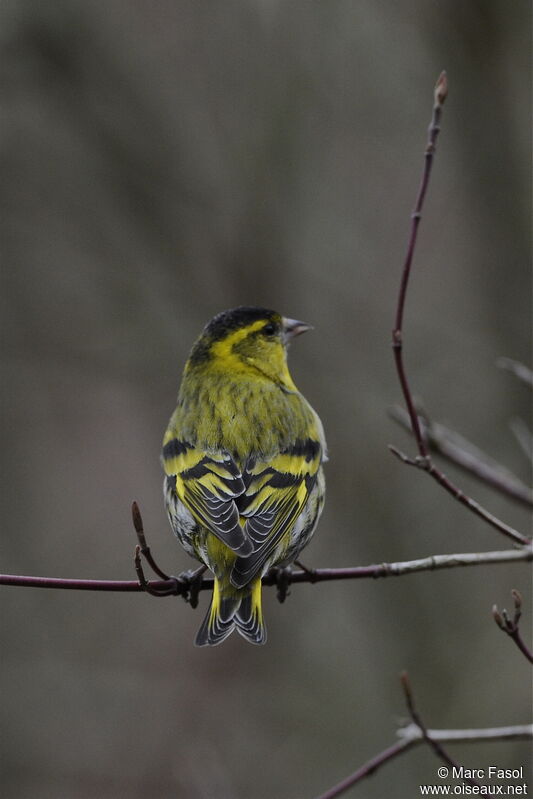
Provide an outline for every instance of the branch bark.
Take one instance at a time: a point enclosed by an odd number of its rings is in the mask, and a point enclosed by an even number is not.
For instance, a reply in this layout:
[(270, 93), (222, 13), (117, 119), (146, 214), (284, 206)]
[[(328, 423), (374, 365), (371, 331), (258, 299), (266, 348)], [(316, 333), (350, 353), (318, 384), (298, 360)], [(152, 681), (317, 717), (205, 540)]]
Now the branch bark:
[[(330, 581), (401, 576), (417, 572), (463, 567), (525, 561), (533, 561), (533, 548), (529, 546), (518, 549), (477, 553), (463, 553), (436, 555), (408, 561), (385, 563), (354, 567), (295, 570), (283, 576), (290, 584), (315, 583)], [(141, 592), (147, 589), (138, 581), (123, 581), (76, 579), (0, 574), (0, 585), (61, 589), (121, 592)], [(189, 589), (189, 572), (163, 580), (152, 580), (146, 584), (160, 595), (185, 595)], [(278, 585), (279, 571), (273, 568), (263, 577), (263, 584), (267, 586)], [(213, 590), (213, 577), (203, 577), (198, 586), (198, 590)]]

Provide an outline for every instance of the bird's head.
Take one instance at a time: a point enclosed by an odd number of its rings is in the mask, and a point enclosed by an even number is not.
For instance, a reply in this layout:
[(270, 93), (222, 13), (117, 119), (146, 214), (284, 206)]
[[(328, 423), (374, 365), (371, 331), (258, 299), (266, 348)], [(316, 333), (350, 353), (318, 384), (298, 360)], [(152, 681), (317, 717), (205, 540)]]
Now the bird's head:
[(296, 390), (287, 368), (287, 346), (292, 338), (308, 330), (311, 326), (302, 322), (284, 317), (274, 311), (263, 308), (243, 306), (220, 313), (210, 321), (193, 347), (185, 371), (198, 370), (205, 374), (210, 371), (235, 375), (262, 376), (280, 384), (291, 392)]

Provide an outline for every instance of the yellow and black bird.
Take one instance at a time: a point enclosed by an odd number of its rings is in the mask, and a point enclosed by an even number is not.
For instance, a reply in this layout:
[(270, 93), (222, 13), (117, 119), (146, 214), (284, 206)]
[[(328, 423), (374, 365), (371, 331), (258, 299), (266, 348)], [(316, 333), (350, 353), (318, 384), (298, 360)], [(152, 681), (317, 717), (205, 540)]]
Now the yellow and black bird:
[(292, 564), (312, 536), (324, 504), (325, 486), (322, 464), (326, 457), (326, 446), (321, 420), (293, 383), (287, 365), (287, 346), (291, 339), (309, 329), (309, 325), (264, 308), (239, 307), (214, 316), (194, 345), (184, 370), (177, 404), (164, 437), (162, 459), (165, 472), (164, 490), (166, 506), (172, 529), (187, 552), (207, 566), (216, 577), (210, 607), (196, 638), (196, 645), (217, 645), (235, 629), (250, 642), (260, 645), (267, 640), (261, 607), (261, 577), (271, 566)]

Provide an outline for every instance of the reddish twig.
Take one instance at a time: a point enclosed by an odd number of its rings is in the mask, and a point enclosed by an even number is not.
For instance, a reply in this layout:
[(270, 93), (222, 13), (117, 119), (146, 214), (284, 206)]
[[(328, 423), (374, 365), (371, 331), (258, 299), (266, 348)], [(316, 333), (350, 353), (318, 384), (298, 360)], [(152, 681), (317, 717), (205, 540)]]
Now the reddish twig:
[(0, 585), (9, 586), (32, 587), (39, 588), (77, 590), (107, 591), (116, 592), (139, 592), (144, 590), (138, 581), (124, 581), (84, 579), (70, 578), (61, 578), (4, 574), (0, 574)]
[(171, 577), (164, 581), (169, 583), (168, 587), (155, 586), (155, 585), (146, 580), (142, 567), (141, 558), (142, 549), (140, 545), (137, 545), (135, 549), (134, 560), (134, 565), (137, 575), (140, 588), (153, 596), (160, 597), (172, 595), (175, 595), (176, 591), (176, 586), (174, 581)]
[(153, 558), (150, 548), (147, 544), (144, 531), (144, 527), (141, 514), (137, 502), (132, 502), (132, 519), (139, 543), (139, 551), (144, 557), (154, 572), (163, 580), (170, 580), (169, 575), (165, 574), (158, 566)]
[(406, 256), (403, 267), (396, 311), (395, 325), (392, 335), (392, 343), (397, 372), (410, 420), (411, 427), (420, 454), (415, 458), (410, 458), (392, 446), (391, 451), (405, 463), (416, 466), (427, 472), (432, 477), (449, 493), (471, 511), (497, 530), (517, 543), (527, 544), (529, 539), (487, 511), (480, 505), (469, 497), (449, 480), (446, 475), (435, 466), (430, 456), (427, 443), (423, 435), (403, 361), (403, 320), (406, 297), (423, 205), (428, 186), (439, 132), (442, 109), (447, 96), (448, 88), (446, 73), (442, 72), (435, 87), (433, 113), (428, 132), (428, 140), (425, 152), (425, 164), (414, 210), (412, 214), (411, 231)]
[(420, 428), (416, 411), (403, 364), (402, 345), (402, 332), (404, 309), (412, 262), (416, 244), (422, 209), (429, 182), (438, 135), (440, 131), (440, 120), (442, 109), (448, 92), (447, 74), (443, 71), (439, 77), (435, 89), (433, 115), (428, 131), (428, 141), (425, 153), (425, 164), (414, 210), (411, 216), (411, 232), (406, 256), (403, 267), (397, 306), (395, 326), (393, 333), (393, 346), (397, 370), (420, 454), (423, 458), (428, 455), (427, 449)]
[(514, 614), (512, 619), (510, 619), (506, 609), (502, 609), (501, 614), (495, 604), (492, 610), (494, 620), (500, 629), (507, 633), (527, 659), (533, 664), (533, 655), (521, 637), (519, 626), (519, 621), (521, 617), (522, 599), (520, 592), (513, 588), (511, 592), (514, 603)]
[[(158, 566), (153, 557), (149, 546), (147, 545), (142, 518), (138, 504), (134, 501), (132, 505), (132, 519), (139, 543), (135, 548), (134, 559), (134, 566), (137, 576), (140, 589), (156, 597), (163, 597), (180, 594), (186, 601), (190, 601), (194, 608), (197, 604), (197, 590), (193, 597), (192, 590), (193, 582), (190, 575), (185, 573), (176, 577), (171, 577), (165, 574)], [(150, 567), (161, 580), (149, 582), (146, 578), (142, 567), (141, 554)]]
[[(479, 553), (463, 553), (436, 555), (409, 561), (375, 564), (366, 566), (289, 571), (288, 578), (290, 584), (327, 582), (338, 580), (346, 580), (400, 576), (425, 571), (432, 571), (444, 569), (524, 561), (533, 561), (533, 550), (530, 546), (517, 549)], [(59, 589), (138, 592), (145, 590), (139, 581), (120, 581), (73, 579), (0, 574), (0, 585)], [(189, 572), (176, 577), (170, 577), (166, 580), (145, 581), (158, 596), (169, 595), (186, 595), (189, 588), (187, 584)], [(278, 585), (279, 579), (277, 569), (272, 569), (263, 578), (263, 585), (269, 586)], [(213, 586), (213, 578), (204, 576), (197, 590), (211, 590)]]

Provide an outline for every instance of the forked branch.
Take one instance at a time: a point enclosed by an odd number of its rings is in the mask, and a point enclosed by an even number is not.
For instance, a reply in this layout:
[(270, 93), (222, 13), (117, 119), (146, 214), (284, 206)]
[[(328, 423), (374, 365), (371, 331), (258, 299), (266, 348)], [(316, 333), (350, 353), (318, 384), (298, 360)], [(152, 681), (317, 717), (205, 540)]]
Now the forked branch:
[[(452, 769), (460, 770), (460, 766), (442, 746), (447, 743), (464, 743), (490, 741), (528, 739), (533, 738), (533, 725), (519, 725), (504, 727), (473, 729), (427, 729), (416, 708), (407, 673), (400, 675), (408, 710), (413, 722), (397, 731), (398, 741), (372, 758), (346, 778), (320, 795), (317, 799), (335, 799), (375, 772), (384, 765), (415, 746), (424, 742), (428, 744), (437, 755), (442, 760)], [(472, 785), (479, 785), (473, 780), (463, 776), (462, 780)]]
[(392, 343), (396, 367), (410, 421), (411, 428), (418, 448), (418, 456), (413, 459), (392, 446), (390, 450), (405, 463), (416, 466), (425, 471), (459, 502), (466, 506), (469, 510), (516, 543), (527, 544), (528, 538), (490, 513), (478, 503), (469, 497), (444, 474), (432, 461), (427, 442), (423, 434), (406, 371), (403, 356), (403, 321), (406, 297), (422, 211), (433, 163), (443, 106), (448, 92), (448, 85), (446, 73), (442, 72), (435, 87), (433, 112), (428, 131), (428, 140), (425, 152), (425, 162), (415, 207), (411, 217), (411, 229), (407, 251), (403, 266), (396, 310), (395, 325), (392, 335)]
[[(425, 415), (419, 412), (418, 416), (424, 438), (432, 451), (437, 453), (486, 484), (508, 497), (517, 501), (529, 508), (533, 507), (533, 489), (524, 483), (506, 467), (498, 463), (462, 436), (440, 423), (434, 422)], [(411, 431), (409, 416), (406, 410), (399, 406), (395, 406), (390, 409), (390, 416), (406, 429)]]
[[(423, 739), (430, 747), (440, 759), (453, 769), (458, 769), (459, 765), (455, 760), (454, 761), (443, 747), (441, 742), (431, 736), (427, 728), (415, 706), (414, 697), (407, 672), (403, 672), (400, 678), (408, 709), (414, 724), (419, 728)], [(468, 784), (472, 785), (481, 786), (477, 781), (467, 777), (463, 778)]]
[(499, 628), (506, 633), (515, 643), (519, 649), (529, 661), (533, 665), (533, 654), (522, 639), (519, 627), (519, 622), (521, 617), (522, 599), (520, 592), (513, 588), (511, 592), (514, 603), (514, 614), (511, 620), (506, 609), (502, 609), (501, 614), (495, 604), (492, 611), (494, 619)]

